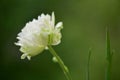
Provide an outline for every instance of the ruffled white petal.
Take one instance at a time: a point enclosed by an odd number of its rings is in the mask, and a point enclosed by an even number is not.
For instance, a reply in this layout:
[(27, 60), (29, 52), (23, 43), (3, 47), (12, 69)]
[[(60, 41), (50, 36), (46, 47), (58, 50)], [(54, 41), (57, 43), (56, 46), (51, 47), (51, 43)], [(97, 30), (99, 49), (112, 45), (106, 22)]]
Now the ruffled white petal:
[(53, 28), (55, 24), (55, 16), (53, 11), (52, 13), (52, 19), (51, 20)]
[(56, 24), (58, 25), (54, 26), (56, 27), (54, 28), (61, 29), (63, 28), (63, 24), (64, 23), (60, 22)]

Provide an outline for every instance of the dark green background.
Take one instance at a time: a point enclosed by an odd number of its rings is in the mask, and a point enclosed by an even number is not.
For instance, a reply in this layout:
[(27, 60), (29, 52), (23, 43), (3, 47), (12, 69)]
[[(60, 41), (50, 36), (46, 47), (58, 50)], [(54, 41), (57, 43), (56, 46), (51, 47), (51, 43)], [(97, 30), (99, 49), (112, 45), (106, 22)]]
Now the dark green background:
[(51, 59), (52, 59), (52, 55), (48, 51), (44, 51), (44, 52), (37, 56), (33, 57), (31, 61), (26, 60), (28, 59), (22, 60), (20, 59), (21, 53), (18, 47), (13, 44), (17, 41), (16, 38), (17, 34), (19, 33), (26, 23), (41, 14), (41, 13), (50, 14), (54, 11), (56, 16), (56, 22), (61, 21), (63, 21), (64, 25), (64, 29), (62, 31), (62, 35), (63, 35), (61, 44), (57, 46), (54, 47), (55, 49), (68, 67), (69, 67), (73, 80), (85, 80), (86, 72), (85, 74), (86, 69), (88, 52), (89, 48), (92, 47), (92, 53), (90, 67), (90, 80), (105, 80), (106, 52), (106, 45), (105, 30), (107, 26), (109, 27), (111, 40), (111, 45), (115, 52), (113, 56), (111, 80), (120, 80), (120, 35), (119, 37), (120, 31), (120, 1), (118, 0), (0, 0), (0, 80), (66, 80), (64, 75), (58, 64), (53, 63)]

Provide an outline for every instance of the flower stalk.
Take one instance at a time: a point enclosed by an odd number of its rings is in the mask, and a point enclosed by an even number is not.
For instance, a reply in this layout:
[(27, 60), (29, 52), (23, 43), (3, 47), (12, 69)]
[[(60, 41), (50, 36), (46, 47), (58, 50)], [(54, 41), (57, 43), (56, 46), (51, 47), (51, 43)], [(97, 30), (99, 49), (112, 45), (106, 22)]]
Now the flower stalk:
[(53, 56), (54, 57), (56, 58), (58, 63), (62, 69), (67, 79), (68, 80), (72, 80), (71, 76), (69, 72), (69, 70), (62, 60), (57, 54), (54, 49), (53, 49), (51, 45), (48, 45), (49, 50)]

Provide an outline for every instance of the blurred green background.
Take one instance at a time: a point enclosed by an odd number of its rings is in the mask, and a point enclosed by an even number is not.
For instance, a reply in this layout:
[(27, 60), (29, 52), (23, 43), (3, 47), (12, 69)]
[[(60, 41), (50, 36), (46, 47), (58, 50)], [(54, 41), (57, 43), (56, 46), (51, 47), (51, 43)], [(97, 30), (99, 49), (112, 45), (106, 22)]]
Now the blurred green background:
[(31, 61), (26, 60), (21, 60), (20, 57), (22, 53), (19, 51), (19, 47), (15, 46), (14, 42), (18, 41), (16, 39), (17, 34), (19, 33), (26, 23), (41, 14), (41, 13), (50, 14), (54, 11), (56, 16), (56, 22), (61, 21), (63, 21), (64, 25), (64, 29), (62, 30), (62, 34), (63, 36), (62, 41), (60, 45), (54, 47), (55, 49), (68, 67), (69, 67), (73, 80), (86, 80), (85, 75), (86, 77), (86, 69), (88, 53), (89, 48), (92, 47), (92, 54), (90, 64), (90, 80), (105, 80), (106, 52), (106, 45), (105, 30), (107, 26), (108, 26), (110, 30), (111, 44), (113, 50), (114, 48), (115, 52), (113, 56), (111, 80), (120, 80), (120, 64), (119, 60), (120, 56), (120, 35), (119, 37), (120, 31), (120, 0), (0, 0), (0, 80), (66, 80), (64, 75), (59, 65), (52, 62), (52, 55), (48, 52), (50, 51), (45, 51), (39, 55), (34, 57), (33, 57)]

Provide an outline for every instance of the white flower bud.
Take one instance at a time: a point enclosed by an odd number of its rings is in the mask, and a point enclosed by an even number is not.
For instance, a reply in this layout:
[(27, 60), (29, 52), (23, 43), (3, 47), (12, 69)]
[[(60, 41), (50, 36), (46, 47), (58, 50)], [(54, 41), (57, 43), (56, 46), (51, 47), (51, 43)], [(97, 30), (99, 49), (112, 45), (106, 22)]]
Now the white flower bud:
[(18, 42), (16, 43), (15, 44), (19, 46), (20, 46), (20, 51), (24, 53), (23, 54), (21, 57), (21, 59), (25, 59), (26, 57), (30, 60), (32, 56), (38, 55), (40, 53), (45, 49), (47, 49), (47, 46), (50, 45), (58, 45), (61, 41), (61, 32), (60, 32), (63, 27), (63, 26), (62, 22), (59, 22), (55, 27), (55, 18), (54, 13), (53, 11), (52, 16), (43, 14), (40, 15), (42, 16), (38, 16), (38, 19), (33, 19), (33, 21), (27, 23), (25, 26), (18, 35), (17, 40), (18, 38)]

